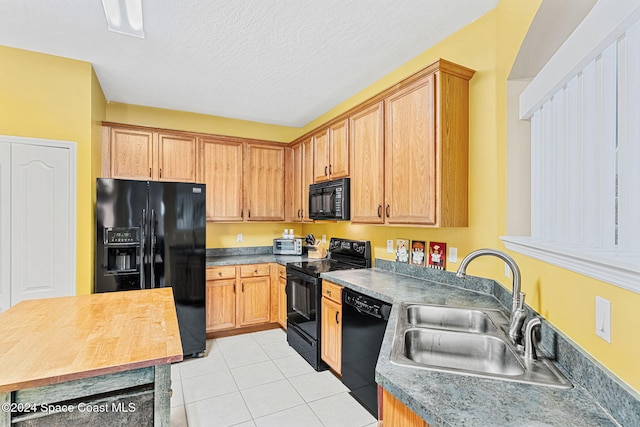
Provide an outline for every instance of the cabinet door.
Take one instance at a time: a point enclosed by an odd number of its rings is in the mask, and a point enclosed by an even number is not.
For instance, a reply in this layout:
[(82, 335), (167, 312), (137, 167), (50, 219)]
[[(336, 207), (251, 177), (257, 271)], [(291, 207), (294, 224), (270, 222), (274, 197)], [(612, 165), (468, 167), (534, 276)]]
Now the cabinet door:
[(154, 134), (150, 131), (124, 129), (112, 128), (110, 138), (110, 178), (118, 178), (144, 180), (152, 179), (152, 174), (154, 150)]
[(329, 129), (327, 128), (313, 135), (314, 154), (313, 158), (314, 172), (314, 182), (320, 182), (329, 180)]
[(158, 150), (159, 154), (158, 179), (161, 181), (186, 182), (196, 182), (196, 137), (158, 133)]
[(349, 145), (348, 120), (346, 119), (330, 127), (329, 164), (329, 171), (330, 179), (336, 179), (349, 176)]
[(235, 279), (228, 279), (224, 280), (210, 280), (206, 282), (206, 332), (212, 332), (225, 329), (235, 328), (236, 324), (236, 298), (235, 289), (236, 283)]
[(292, 160), (291, 164), (292, 170), (291, 179), (292, 199), (290, 216), (291, 220), (297, 222), (302, 221), (304, 208), (303, 201), (303, 148), (302, 144), (296, 144), (292, 149)]
[(383, 117), (383, 103), (380, 102), (351, 116), (349, 120), (351, 154), (351, 221), (355, 223), (370, 223), (379, 224), (384, 223), (384, 150)]
[(430, 427), (427, 423), (415, 413), (392, 395), (384, 389), (382, 389), (382, 414), (384, 427)]
[(313, 220), (309, 218), (309, 187), (314, 181), (314, 143), (313, 138), (309, 138), (301, 143), (302, 149), (302, 198), (301, 202), (302, 210), (302, 218), (303, 222), (313, 222)]
[(261, 277), (241, 278), (241, 287), (239, 297), (239, 325), (244, 326), (264, 323), (268, 323), (270, 319), (270, 276)]
[(341, 305), (325, 297), (322, 297), (321, 318), (321, 357), (336, 373), (341, 374), (341, 354), (342, 332)]
[(285, 329), (287, 328), (287, 309), (286, 286), (286, 278), (279, 276), (278, 279), (278, 312), (277, 321), (280, 326)]
[(201, 138), (200, 143), (201, 154), (197, 157), (200, 163), (198, 168), (200, 173), (198, 181), (206, 184), (206, 216), (207, 220), (223, 222), (224, 221), (242, 221), (243, 197), (243, 144), (239, 142), (230, 142), (209, 138)]
[(284, 147), (256, 145), (250, 144), (247, 148), (247, 163), (245, 172), (246, 180), (246, 193), (247, 221), (284, 221), (285, 216), (284, 187), (285, 182), (284, 161)]
[(430, 74), (423, 79), (399, 91), (385, 100), (385, 114), (386, 118), (385, 135), (385, 213), (387, 223), (393, 223), (433, 225), (436, 221), (436, 178), (438, 173), (436, 159), (435, 118), (435, 100), (434, 75)]

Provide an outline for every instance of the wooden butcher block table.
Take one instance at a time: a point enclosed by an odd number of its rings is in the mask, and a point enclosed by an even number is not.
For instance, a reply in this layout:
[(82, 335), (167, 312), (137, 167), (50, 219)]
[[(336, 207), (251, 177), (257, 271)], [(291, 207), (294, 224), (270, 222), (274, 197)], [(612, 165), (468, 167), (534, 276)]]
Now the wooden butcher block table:
[(173, 296), (171, 288), (95, 294), (80, 296), (23, 301), (0, 315), (0, 427), (10, 426), (129, 425), (169, 426), (170, 408), (170, 363), (183, 360), (182, 350)]

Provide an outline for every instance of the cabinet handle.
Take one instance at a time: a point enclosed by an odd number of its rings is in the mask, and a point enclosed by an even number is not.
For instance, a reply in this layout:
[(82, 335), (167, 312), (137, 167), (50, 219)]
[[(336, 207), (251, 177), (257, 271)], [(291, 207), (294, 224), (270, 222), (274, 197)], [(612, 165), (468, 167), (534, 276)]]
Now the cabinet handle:
[(243, 216), (244, 212), (242, 208), (241, 210), (241, 217), (243, 220), (244, 216), (244, 214)]
[(330, 163), (329, 168), (329, 173), (331, 176), (332, 172), (332, 166)]
[(160, 168), (159, 171), (159, 177), (162, 178), (162, 168)]
[(248, 209), (248, 217), (250, 220), (250, 209)]
[(233, 292), (235, 295), (236, 291), (236, 285), (234, 282), (233, 288)]
[(153, 169), (149, 168), (149, 176), (151, 179), (152, 175), (152, 170)]
[(382, 205), (378, 205), (378, 207), (377, 214), (380, 219), (382, 216)]
[(388, 203), (385, 210), (386, 214), (386, 217), (389, 218), (390, 216), (390, 206)]
[(301, 214), (302, 210), (300, 209), (299, 208), (297, 214), (298, 218), (301, 218), (302, 216), (302, 212)]
[(242, 291), (244, 294), (244, 284), (242, 281)]
[(329, 167), (325, 166), (325, 173), (324, 173), (326, 177), (328, 174), (328, 168)]
[(336, 317), (335, 315), (336, 324), (339, 324), (339, 318), (338, 320), (339, 313), (340, 312), (336, 311)]

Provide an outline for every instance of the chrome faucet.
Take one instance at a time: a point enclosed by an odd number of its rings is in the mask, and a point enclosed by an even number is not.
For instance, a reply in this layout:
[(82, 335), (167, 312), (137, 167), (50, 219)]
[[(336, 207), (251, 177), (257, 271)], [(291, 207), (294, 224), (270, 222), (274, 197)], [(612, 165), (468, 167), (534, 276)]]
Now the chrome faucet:
[(494, 249), (485, 248), (474, 251), (467, 255), (461, 262), (456, 275), (461, 278), (466, 277), (466, 269), (470, 262), (474, 259), (481, 256), (488, 255), (494, 256), (504, 261), (511, 268), (513, 279), (512, 288), (512, 307), (509, 322), (509, 329), (508, 333), (512, 341), (517, 345), (521, 345), (522, 335), (522, 326), (524, 319), (522, 315), (524, 312), (523, 308), (525, 295), (521, 290), (521, 278), (520, 271), (514, 259), (505, 253)]

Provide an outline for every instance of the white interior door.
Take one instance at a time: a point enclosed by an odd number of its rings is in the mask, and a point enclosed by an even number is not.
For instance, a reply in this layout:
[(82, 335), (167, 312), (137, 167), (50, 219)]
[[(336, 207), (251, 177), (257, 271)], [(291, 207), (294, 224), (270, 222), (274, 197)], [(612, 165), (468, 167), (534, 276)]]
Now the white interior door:
[(40, 145), (36, 143), (12, 143), (11, 164), (11, 300), (12, 304), (28, 299), (68, 296), (75, 293), (75, 214), (72, 210), (75, 203), (71, 183), (75, 181), (75, 168), (73, 157), (68, 147)]
[(6, 142), (0, 141), (0, 313), (11, 306), (11, 278), (10, 274), (11, 268), (11, 198), (11, 177), (10, 173), (11, 165), (11, 144)]

